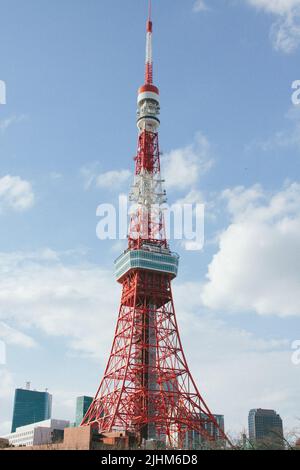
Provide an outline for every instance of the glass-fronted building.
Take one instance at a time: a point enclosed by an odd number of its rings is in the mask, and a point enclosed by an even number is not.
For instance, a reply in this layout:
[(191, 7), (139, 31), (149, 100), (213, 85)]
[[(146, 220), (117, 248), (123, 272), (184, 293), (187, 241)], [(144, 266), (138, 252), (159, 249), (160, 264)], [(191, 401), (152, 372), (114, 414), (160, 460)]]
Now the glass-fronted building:
[(251, 442), (256, 444), (259, 446), (268, 448), (275, 447), (283, 447), (283, 426), (281, 417), (274, 410), (262, 409), (250, 409), (248, 420), (249, 434), (249, 438)]
[(77, 398), (76, 403), (76, 409), (75, 426), (80, 426), (81, 423), (93, 400), (93, 398), (88, 396), (81, 396)]
[(12, 425), (11, 433), (15, 432), (17, 428), (34, 423), (50, 419), (51, 418), (52, 404), (52, 397), (47, 391), (43, 392), (27, 389), (16, 389), (15, 392)]
[(214, 414), (213, 416), (217, 423), (219, 427), (216, 427), (215, 424), (208, 420), (206, 414), (201, 414), (200, 416), (202, 423), (202, 425), (205, 430), (213, 439), (213, 441), (208, 441), (204, 436), (199, 434), (199, 432), (195, 431), (190, 431), (186, 434), (185, 439), (185, 447), (195, 449), (205, 449), (206, 447), (215, 446), (216, 448), (224, 443), (224, 438), (220, 431), (220, 428), (224, 433), (225, 431), (224, 415)]

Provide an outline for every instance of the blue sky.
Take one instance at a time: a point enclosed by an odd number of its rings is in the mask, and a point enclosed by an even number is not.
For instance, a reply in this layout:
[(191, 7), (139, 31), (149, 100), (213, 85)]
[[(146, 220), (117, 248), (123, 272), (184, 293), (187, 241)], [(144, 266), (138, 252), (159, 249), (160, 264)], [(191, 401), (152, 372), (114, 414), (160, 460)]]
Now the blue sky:
[[(173, 0), (153, 0), (155, 80), (161, 91), (161, 119), (160, 140), (170, 203), (182, 199), (206, 203), (205, 247), (201, 252), (188, 252), (177, 242), (172, 245), (182, 255), (179, 276), (174, 285), (177, 313), (190, 365), (202, 392), (214, 412), (225, 413), (226, 427), (235, 433), (246, 427), (248, 409), (259, 406), (274, 408), (280, 412), (288, 429), (297, 427), (300, 366), (291, 362), (291, 343), (299, 338), (300, 300), (299, 296), (300, 270), (298, 230), (300, 225), (300, 189), (299, 184), (300, 120), (299, 109), (291, 103), (292, 81), (299, 79), (300, 23), (300, 2), (296, 0), (217, 0), (209, 2)], [(136, 91), (143, 81), (144, 66), (146, 1), (70, 0), (1, 0), (0, 77), (7, 85), (7, 105), (0, 105), (0, 334), (7, 346), (7, 364), (0, 367), (2, 378), (0, 432), (8, 431), (11, 412), (13, 388), (31, 379), (35, 388), (48, 388), (54, 395), (54, 417), (73, 419), (75, 397), (79, 394), (93, 394), (99, 382), (112, 338), (121, 293), (113, 278), (113, 262), (122, 246), (112, 241), (99, 241), (96, 237), (96, 207), (103, 202), (116, 202), (119, 194), (128, 192), (131, 179), (119, 176), (133, 169), (133, 157), (136, 151)], [(118, 185), (105, 187), (96, 181), (108, 181), (110, 171), (116, 171)], [(185, 184), (177, 178), (183, 168), (187, 169)], [(174, 162), (178, 163), (178, 173), (174, 172)]]

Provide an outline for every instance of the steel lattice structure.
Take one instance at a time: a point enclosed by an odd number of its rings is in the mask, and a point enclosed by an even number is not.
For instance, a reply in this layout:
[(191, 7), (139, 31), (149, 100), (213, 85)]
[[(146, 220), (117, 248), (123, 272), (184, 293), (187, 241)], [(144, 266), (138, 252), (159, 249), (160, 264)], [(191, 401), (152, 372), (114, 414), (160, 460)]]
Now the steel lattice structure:
[(138, 440), (153, 439), (162, 441), (168, 446), (173, 448), (191, 447), (196, 434), (203, 441), (213, 441), (215, 433), (208, 432), (209, 426), (216, 429), (220, 438), (226, 441), (227, 437), (219, 426), (199, 392), (188, 367), (179, 334), (172, 295), (171, 282), (177, 275), (178, 255), (171, 252), (165, 234), (163, 207), (166, 201), (166, 194), (160, 174), (160, 157), (158, 136), (159, 120), (159, 90), (153, 83), (152, 40), (152, 21), (149, 13), (147, 29), (146, 63), (145, 84), (138, 90), (138, 104), (137, 123), (139, 131), (137, 155), (135, 159), (135, 176), (130, 199), (136, 205), (131, 218), (128, 240), (128, 249), (115, 261), (117, 280), (123, 285), (120, 309), (109, 359), (99, 388), (81, 426), (90, 425), (100, 432), (127, 431), (134, 433)]

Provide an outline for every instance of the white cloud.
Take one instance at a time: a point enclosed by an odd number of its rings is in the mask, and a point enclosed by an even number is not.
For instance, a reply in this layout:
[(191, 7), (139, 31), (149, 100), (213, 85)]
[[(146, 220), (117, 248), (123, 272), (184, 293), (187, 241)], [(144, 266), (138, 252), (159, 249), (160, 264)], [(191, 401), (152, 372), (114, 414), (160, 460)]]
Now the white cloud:
[(8, 434), (11, 430), (11, 415), (12, 405), (14, 393), (14, 381), (12, 373), (7, 369), (1, 366), (0, 371), (0, 394), (1, 406), (0, 429), (0, 436)]
[(13, 377), (11, 373), (6, 369), (1, 367), (0, 372), (0, 385), (1, 383), (0, 390), (0, 398), (3, 399), (8, 399), (11, 397), (13, 390)]
[(3, 421), (1, 422), (0, 423), (0, 436), (4, 436), (10, 433), (11, 431), (11, 421)]
[(300, 0), (247, 0), (250, 5), (267, 13), (274, 15), (276, 19), (271, 28), (270, 35), (274, 48), (285, 53), (292, 53), (297, 49), (300, 44)]
[(286, 113), (285, 117), (288, 121), (288, 125), (285, 129), (275, 132), (275, 134), (268, 138), (262, 141), (255, 141), (246, 146), (246, 150), (252, 150), (256, 147), (266, 152), (271, 151), (276, 148), (284, 148), (282, 149), (292, 148), (300, 151), (300, 106), (294, 106)]
[[(182, 208), (186, 205), (192, 205), (192, 213), (194, 224), (194, 228), (198, 228), (194, 233), (194, 239), (187, 239), (183, 238), (180, 242), (180, 244), (185, 250), (190, 251), (199, 251), (203, 249), (204, 241), (204, 233), (205, 211), (205, 204), (204, 197), (201, 191), (195, 189), (191, 189), (185, 196), (179, 199), (175, 202), (175, 206), (181, 206)], [(203, 211), (202, 209), (198, 206), (202, 206)]]
[(300, 231), (300, 183), (287, 184), (279, 193), (270, 195), (258, 185), (248, 189), (241, 187), (224, 191), (222, 196), (225, 201), (232, 220), (227, 229), (222, 232), (219, 238), (219, 250), (215, 255), (208, 268), (207, 281), (203, 287), (202, 296), (203, 303), (209, 308), (236, 312), (253, 311), (262, 315), (268, 315), (275, 314), (282, 317), (295, 316), (300, 315)]
[(128, 170), (122, 170), (116, 171), (118, 170), (114, 171), (109, 171), (105, 173), (99, 174), (96, 179), (96, 183), (97, 187), (107, 189), (111, 189), (120, 188), (123, 184), (127, 182), (131, 176), (131, 172)]
[(204, 197), (202, 192), (198, 190), (194, 189), (191, 189), (185, 196), (177, 200), (175, 204), (183, 205), (186, 204), (204, 204)]
[(199, 294), (201, 290), (201, 283), (191, 282), (176, 284), (174, 290), (174, 299), (184, 347), (190, 369), (195, 378), (200, 391), (203, 395), (212, 411), (216, 413), (224, 413), (226, 429), (234, 433), (241, 432), (247, 425), (247, 417), (249, 409), (258, 407), (273, 408), (280, 412), (284, 421), (284, 426), (290, 429), (294, 428), (297, 424), (298, 397), (300, 392), (299, 369), (292, 364), (291, 357), (290, 342), (284, 338), (274, 339), (265, 339), (240, 328), (230, 327), (225, 321), (210, 314), (203, 312)]
[(6, 130), (14, 124), (24, 121), (28, 117), (25, 115), (14, 115), (10, 116), (1, 120), (0, 121), (0, 130), (1, 132), (5, 132)]
[[(194, 142), (182, 148), (175, 149), (164, 155), (161, 162), (162, 168), (162, 174), (166, 179), (165, 186), (169, 189), (186, 190), (198, 182), (200, 176), (208, 171), (214, 163), (211, 146), (206, 136), (199, 132), (195, 136)], [(96, 163), (84, 167), (80, 171), (82, 177), (83, 177), (85, 189), (89, 189), (93, 186), (103, 189), (112, 190), (117, 190), (121, 189), (123, 185), (128, 183), (133, 174), (128, 169), (114, 170), (101, 173), (98, 169), (98, 164)]]
[(195, 12), (200, 12), (209, 10), (208, 9), (208, 7), (205, 1), (203, 0), (196, 0), (193, 8)]
[(94, 182), (95, 178), (95, 169), (96, 165), (94, 164), (92, 165), (86, 166), (81, 168), (80, 170), (80, 174), (83, 180), (84, 184), (84, 189), (86, 190), (90, 189), (90, 188)]
[(169, 189), (173, 189), (184, 190), (191, 187), (197, 183), (200, 176), (207, 172), (213, 164), (211, 146), (207, 138), (199, 131), (196, 135), (194, 143), (187, 146), (186, 147), (173, 150), (164, 156), (162, 160), (162, 171), (163, 175), (166, 179), (166, 187)]
[(0, 339), (4, 341), (5, 344), (8, 344), (15, 345), (27, 348), (31, 348), (37, 345), (33, 338), (21, 332), (1, 321), (0, 322)]
[(52, 250), (45, 250), (39, 253), (0, 253), (0, 316), (5, 322), (9, 318), (16, 328), (29, 330), (34, 327), (51, 336), (62, 336), (68, 338), (68, 347), (83, 354), (100, 357), (103, 352), (103, 345), (108, 346), (108, 332), (112, 332), (114, 315), (119, 307), (115, 296), (118, 289), (113, 274), (93, 265), (71, 263), (65, 255), (58, 253), (54, 254)]
[(34, 195), (31, 183), (27, 181), (22, 179), (18, 176), (7, 175), (1, 178), (0, 179), (0, 212), (8, 208), (18, 211), (23, 211), (29, 209), (33, 206), (34, 202)]
[[(274, 48), (277, 50), (288, 54), (293, 52), (300, 46), (300, 0), (246, 0), (246, 3), (257, 10), (268, 14), (274, 16), (274, 21), (271, 27), (270, 34), (270, 38)], [(207, 10), (208, 8), (204, 0), (199, 0), (194, 3), (193, 11), (198, 12)]]
[(300, 3), (300, 1), (298, 0), (247, 0), (249, 4), (254, 6), (267, 12), (270, 12), (276, 14), (282, 15), (291, 12), (294, 8), (299, 7)]
[(57, 172), (50, 172), (50, 179), (55, 180), (60, 180), (64, 177), (63, 176), (61, 173)]
[(89, 189), (93, 186), (103, 189), (112, 190), (117, 190), (121, 188), (124, 184), (128, 182), (132, 175), (130, 171), (125, 169), (117, 170), (112, 170), (107, 172), (101, 173), (97, 170), (98, 163), (81, 168), (81, 174), (84, 180), (84, 185), (85, 189)]

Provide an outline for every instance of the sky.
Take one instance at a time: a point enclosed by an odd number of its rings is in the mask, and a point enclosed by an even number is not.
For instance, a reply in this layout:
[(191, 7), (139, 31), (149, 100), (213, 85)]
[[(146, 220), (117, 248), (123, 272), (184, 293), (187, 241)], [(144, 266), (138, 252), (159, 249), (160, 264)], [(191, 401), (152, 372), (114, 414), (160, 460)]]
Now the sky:
[[(280, 413), (287, 433), (300, 432), (300, 361), (296, 341), (300, 341), (300, 189), (299, 172), (300, 150), (300, 107), (292, 102), (292, 83), (300, 78), (299, 62), (300, 42), (300, 0), (153, 0), (154, 42), (154, 81), (160, 87), (161, 101), (160, 145), (163, 152), (162, 166), (170, 203), (181, 201), (205, 204), (205, 244), (201, 251), (188, 251), (180, 241), (171, 242), (172, 248), (180, 254), (179, 274), (173, 285), (175, 305), (183, 344), (192, 373), (204, 398), (213, 412), (225, 414), (225, 427), (231, 436), (246, 430), (248, 411), (252, 408), (271, 408)], [(109, 352), (120, 299), (120, 286), (115, 282), (113, 261), (120, 254), (125, 242), (116, 240), (101, 241), (96, 236), (97, 206), (102, 203), (117, 203), (119, 195), (128, 193), (131, 182), (136, 144), (136, 91), (143, 82), (147, 0), (58, 0), (0, 0), (0, 79), (6, 83), (6, 105), (0, 105), (0, 337), (6, 347), (6, 362), (0, 365), (0, 435), (10, 430), (14, 389), (30, 381), (36, 390), (48, 389), (53, 395), (53, 418), (74, 420), (76, 396), (93, 395), (98, 387)]]

